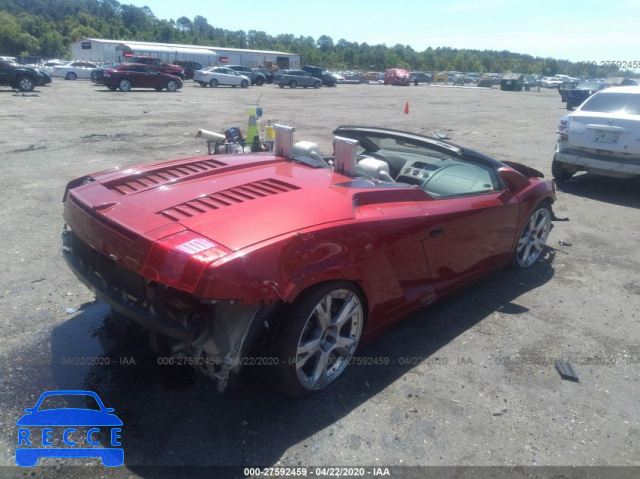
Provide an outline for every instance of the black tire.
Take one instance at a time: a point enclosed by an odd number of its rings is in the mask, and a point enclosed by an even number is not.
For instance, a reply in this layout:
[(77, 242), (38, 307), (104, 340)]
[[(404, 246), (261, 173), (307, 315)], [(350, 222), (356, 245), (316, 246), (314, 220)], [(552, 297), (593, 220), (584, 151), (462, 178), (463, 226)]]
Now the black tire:
[(567, 101), (566, 108), (568, 111), (572, 111), (574, 108), (572, 104), (569, 104)]
[(162, 88), (160, 87), (155, 87), (155, 90), (158, 91), (162, 91)]
[(169, 92), (174, 92), (178, 90), (178, 85), (177, 81), (173, 80), (169, 80), (167, 83), (166, 87)]
[(259, 77), (258, 79), (257, 77), (255, 84), (256, 86), (260, 86), (264, 85), (265, 81), (265, 79), (261, 77)]
[(320, 81), (316, 81), (313, 86), (315, 89), (319, 89), (321, 87), (321, 83)]
[(281, 83), (282, 84), (277, 85), (281, 88), (284, 88), (285, 86), (285, 85)]
[(292, 81), (289, 83), (289, 87), (293, 89), (295, 89), (297, 87), (297, 83), (296, 81)]
[(77, 79), (77, 74), (73, 72), (68, 72), (65, 78), (72, 81)]
[[(355, 353), (364, 330), (366, 311), (364, 300), (358, 287), (351, 283), (343, 281), (336, 281), (315, 286), (302, 293), (293, 303), (277, 327), (271, 348), (275, 364), (271, 372), (270, 381), (287, 395), (298, 398), (308, 396), (325, 388), (340, 376), (347, 366)], [(324, 318), (321, 313), (323, 309), (327, 314)]]
[(211, 79), (209, 83), (209, 85), (213, 88), (217, 88), (219, 84), (218, 80), (214, 79)]
[(23, 76), (17, 79), (17, 89), (24, 92), (28, 92), (33, 91), (35, 87), (35, 83), (34, 82), (30, 77), (26, 76)]
[(119, 88), (115, 86), (108, 86), (108, 89), (112, 91), (115, 91)]
[(553, 178), (557, 181), (566, 181), (572, 178), (575, 173), (571, 171), (568, 171), (565, 167), (565, 163), (564, 163), (553, 158), (551, 169)]
[(207, 85), (207, 83), (199, 81), (197, 83), (202, 87), (206, 87)]
[(242, 80), (241, 84), (241, 88), (248, 88), (249, 86), (249, 82), (246, 80)]
[(131, 85), (130, 81), (126, 79), (121, 79), (118, 86), (121, 91), (125, 92), (129, 92), (131, 89)]
[(552, 213), (549, 204), (545, 201), (539, 204), (528, 218), (519, 235), (515, 250), (511, 262), (511, 267), (518, 269), (524, 269), (533, 265), (540, 257), (545, 249), (548, 236), (552, 228)]

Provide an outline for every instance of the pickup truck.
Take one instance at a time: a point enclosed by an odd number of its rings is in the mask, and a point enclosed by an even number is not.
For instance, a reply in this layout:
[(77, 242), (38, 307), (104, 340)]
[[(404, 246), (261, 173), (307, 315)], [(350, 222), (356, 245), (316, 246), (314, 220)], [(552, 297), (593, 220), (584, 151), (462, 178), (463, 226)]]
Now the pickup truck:
[(44, 80), (43, 75), (35, 68), (22, 66), (10, 61), (0, 60), (0, 85), (8, 86), (21, 91), (32, 91), (37, 84), (42, 84)]
[(318, 88), (322, 85), (322, 81), (309, 73), (301, 70), (289, 70), (286, 74), (282, 74), (277, 82), (280, 88), (287, 86), (291, 88), (296, 88), (297, 86)]

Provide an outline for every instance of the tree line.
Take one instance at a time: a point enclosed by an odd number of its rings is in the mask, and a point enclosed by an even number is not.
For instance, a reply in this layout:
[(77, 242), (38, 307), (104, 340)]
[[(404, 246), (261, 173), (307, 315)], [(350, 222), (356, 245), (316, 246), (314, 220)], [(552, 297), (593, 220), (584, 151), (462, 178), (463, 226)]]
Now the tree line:
[(407, 45), (388, 46), (384, 44), (372, 45), (340, 39), (336, 42), (325, 34), (317, 38), (285, 34), (271, 35), (258, 30), (234, 31), (212, 26), (205, 17), (199, 15), (192, 19), (182, 16), (175, 20), (158, 19), (149, 8), (122, 4), (114, 0), (0, 0), (0, 55), (14, 56), (21, 55), (39, 56), (45, 58), (71, 58), (71, 44), (84, 38), (121, 39), (154, 42), (288, 52), (301, 55), (303, 62), (337, 70), (381, 71), (393, 67), (415, 71), (508, 72), (549, 75), (562, 74), (573, 76), (615, 76), (623, 74), (616, 65), (611, 65), (605, 69), (598, 65), (551, 58), (544, 58), (507, 51), (457, 49), (445, 47), (429, 48), (420, 52)]

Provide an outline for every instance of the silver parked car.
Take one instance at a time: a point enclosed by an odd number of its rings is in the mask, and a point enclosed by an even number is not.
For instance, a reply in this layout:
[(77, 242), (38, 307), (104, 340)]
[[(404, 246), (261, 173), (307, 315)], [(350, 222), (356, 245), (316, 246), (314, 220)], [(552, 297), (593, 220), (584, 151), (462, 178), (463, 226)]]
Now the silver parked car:
[(569, 180), (578, 170), (605, 176), (627, 178), (640, 174), (640, 86), (628, 86), (626, 87), (612, 87), (598, 92), (589, 97), (577, 110), (561, 119), (557, 129), (558, 140), (552, 164), (552, 174), (555, 179), (560, 181)]
[(287, 73), (282, 75), (277, 82), (280, 88), (287, 86), (291, 88), (295, 88), (298, 86), (305, 88), (312, 87), (316, 89), (322, 87), (322, 81), (309, 73), (301, 70), (289, 70)]
[(209, 69), (194, 71), (194, 81), (204, 87), (208, 85), (214, 88), (219, 86), (226, 85), (234, 87), (239, 86), (243, 88), (249, 87), (251, 79), (229, 68), (223, 67), (214, 67)]

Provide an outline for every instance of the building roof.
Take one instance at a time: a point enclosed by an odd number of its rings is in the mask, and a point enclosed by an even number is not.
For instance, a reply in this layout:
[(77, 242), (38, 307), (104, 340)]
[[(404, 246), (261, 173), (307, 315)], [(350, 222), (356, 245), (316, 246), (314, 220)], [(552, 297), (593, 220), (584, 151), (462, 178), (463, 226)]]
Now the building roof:
[(73, 43), (80, 43), (84, 41), (90, 41), (98, 43), (113, 43), (126, 45), (133, 49), (144, 50), (152, 49), (156, 51), (169, 52), (174, 52), (178, 49), (187, 49), (193, 51), (179, 50), (185, 53), (208, 53), (220, 50), (227, 52), (245, 52), (263, 54), (281, 55), (288, 56), (298, 56), (298, 54), (277, 51), (255, 50), (209, 46), (160, 43), (152, 42), (144, 42), (120, 40), (89, 38), (85, 38)]

